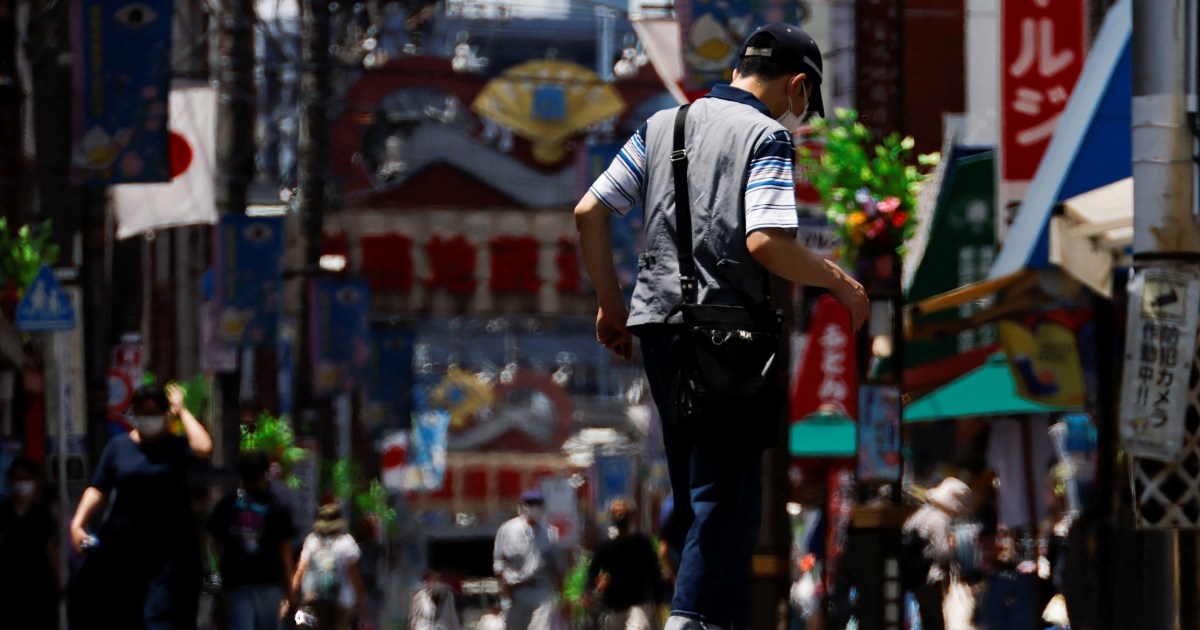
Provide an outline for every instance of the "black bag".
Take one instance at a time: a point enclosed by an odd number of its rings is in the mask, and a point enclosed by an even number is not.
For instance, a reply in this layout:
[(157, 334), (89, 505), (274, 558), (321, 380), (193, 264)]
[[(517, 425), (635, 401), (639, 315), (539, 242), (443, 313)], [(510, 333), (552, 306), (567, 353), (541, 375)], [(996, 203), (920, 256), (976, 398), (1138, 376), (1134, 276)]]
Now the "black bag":
[[(691, 212), (687, 181), (687, 158), (684, 146), (684, 131), (688, 104), (679, 108), (675, 121), (672, 162), (675, 187), (676, 225), (682, 301), (679, 308), (684, 320), (683, 342), (679, 349), (679, 370), (673, 387), (676, 406), (676, 423), (691, 430), (695, 438), (739, 441), (742, 437), (763, 448), (772, 445), (776, 437), (782, 399), (777, 359), (783, 312), (767, 308), (754, 310), (742, 306), (697, 304), (696, 272), (691, 239)], [(764, 268), (765, 302), (770, 305), (769, 278)]]

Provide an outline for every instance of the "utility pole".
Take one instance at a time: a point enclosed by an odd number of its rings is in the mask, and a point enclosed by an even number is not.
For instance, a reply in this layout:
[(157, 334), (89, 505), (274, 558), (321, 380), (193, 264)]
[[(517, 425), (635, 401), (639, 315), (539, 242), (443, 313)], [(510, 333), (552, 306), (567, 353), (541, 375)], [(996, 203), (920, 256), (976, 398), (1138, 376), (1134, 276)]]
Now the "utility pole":
[[(213, 73), (218, 84), (217, 149), (217, 209), (221, 215), (246, 213), (248, 187), (255, 174), (255, 126), (256, 110), (254, 32), (255, 13), (252, 0), (222, 0), (219, 5), (220, 14), (215, 17), (217, 23)], [(240, 397), (240, 375), (236, 372), (219, 374), (217, 382), (220, 393), (221, 407), (219, 417), (221, 437), (221, 462), (226, 465), (233, 462), (239, 447)]]
[(298, 214), (301, 225), (301, 237), (304, 244), (301, 266), (300, 321), (296, 335), (297, 353), (296, 381), (292, 386), (294, 401), (293, 407), (298, 419), (297, 427), (302, 434), (316, 434), (320, 439), (322, 456), (333, 458), (332, 431), (328, 421), (318, 422), (318, 414), (313, 393), (313, 350), (310, 334), (313, 317), (310, 298), (311, 284), (319, 268), (324, 213), (327, 200), (327, 167), (329, 152), (328, 104), (331, 97), (330, 68), (330, 4), (324, 0), (304, 0), (301, 4), (303, 33), (301, 86), (302, 94), (299, 136)]
[[(1183, 270), (1200, 263), (1200, 228), (1193, 213), (1194, 175), (1195, 66), (1194, 56), (1189, 60), (1189, 40), (1195, 47), (1197, 12), (1195, 0), (1132, 1), (1133, 31), (1133, 86), (1132, 123), (1134, 196), (1134, 277), (1156, 268)], [(1187, 427), (1184, 418), (1171, 417), (1165, 421), (1186, 426), (1184, 447), (1174, 462), (1135, 458), (1131, 469), (1139, 510), (1139, 528), (1133, 541), (1144, 572), (1129, 583), (1139, 616), (1138, 626), (1150, 630), (1196, 629), (1200, 623), (1196, 609), (1196, 528), (1200, 523), (1187, 522), (1185, 503), (1197, 503), (1188, 490), (1195, 484), (1183, 462), (1197, 456), (1196, 427)], [(1196, 401), (1192, 396), (1185, 415), (1191, 416)], [(1197, 296), (1187, 295), (1194, 302), (1183, 307), (1195, 310)], [(1134, 343), (1133, 334), (1128, 334), (1126, 343)]]

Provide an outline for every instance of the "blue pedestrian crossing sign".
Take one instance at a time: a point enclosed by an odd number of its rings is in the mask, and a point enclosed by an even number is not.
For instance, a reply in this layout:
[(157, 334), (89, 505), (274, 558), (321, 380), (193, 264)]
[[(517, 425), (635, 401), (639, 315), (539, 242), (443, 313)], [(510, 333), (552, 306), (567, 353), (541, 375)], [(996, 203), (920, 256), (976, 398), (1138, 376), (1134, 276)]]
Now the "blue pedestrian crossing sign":
[(75, 312), (69, 297), (62, 289), (49, 266), (43, 265), (25, 293), (16, 310), (15, 323), (19, 330), (28, 332), (61, 331), (74, 329), (76, 323)]

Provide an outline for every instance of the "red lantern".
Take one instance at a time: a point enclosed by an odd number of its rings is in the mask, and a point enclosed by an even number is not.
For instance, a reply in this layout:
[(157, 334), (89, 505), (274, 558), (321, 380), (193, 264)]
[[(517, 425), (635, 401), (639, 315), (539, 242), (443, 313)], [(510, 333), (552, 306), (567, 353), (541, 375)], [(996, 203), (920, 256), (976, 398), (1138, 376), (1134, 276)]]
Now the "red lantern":
[(542, 281), (537, 275), (539, 243), (535, 238), (523, 236), (500, 236), (489, 241), (490, 269), (489, 289), (496, 292), (509, 293), (536, 294), (541, 287)]
[(478, 283), (476, 277), (476, 247), (460, 234), (448, 239), (437, 236), (432, 237), (425, 245), (426, 253), (430, 262), (431, 276), (426, 281), (426, 287), (430, 290), (441, 288), (454, 295), (472, 295)]
[(412, 253), (412, 239), (400, 234), (365, 235), (361, 240), (361, 271), (368, 280), (372, 290), (389, 290), (405, 292), (410, 290), (413, 282)]
[(582, 290), (578, 244), (573, 240), (564, 237), (559, 239), (557, 246), (556, 262), (559, 270), (559, 277), (556, 283), (555, 287), (558, 292), (564, 294), (580, 294)]

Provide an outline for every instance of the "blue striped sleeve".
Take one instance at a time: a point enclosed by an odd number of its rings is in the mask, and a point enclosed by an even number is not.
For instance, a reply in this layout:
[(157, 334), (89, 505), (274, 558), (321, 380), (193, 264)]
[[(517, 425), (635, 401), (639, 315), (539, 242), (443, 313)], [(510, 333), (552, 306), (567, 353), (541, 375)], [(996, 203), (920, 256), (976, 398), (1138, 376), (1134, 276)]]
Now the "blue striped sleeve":
[(789, 133), (782, 130), (768, 136), (756, 147), (749, 163), (745, 193), (746, 232), (767, 228), (795, 229), (798, 224), (794, 189), (793, 164), (794, 147)]
[(643, 201), (645, 192), (645, 163), (646, 159), (645, 144), (647, 125), (643, 124), (641, 128), (628, 140), (607, 169), (592, 185), (589, 190), (598, 200), (615, 213), (622, 215)]

